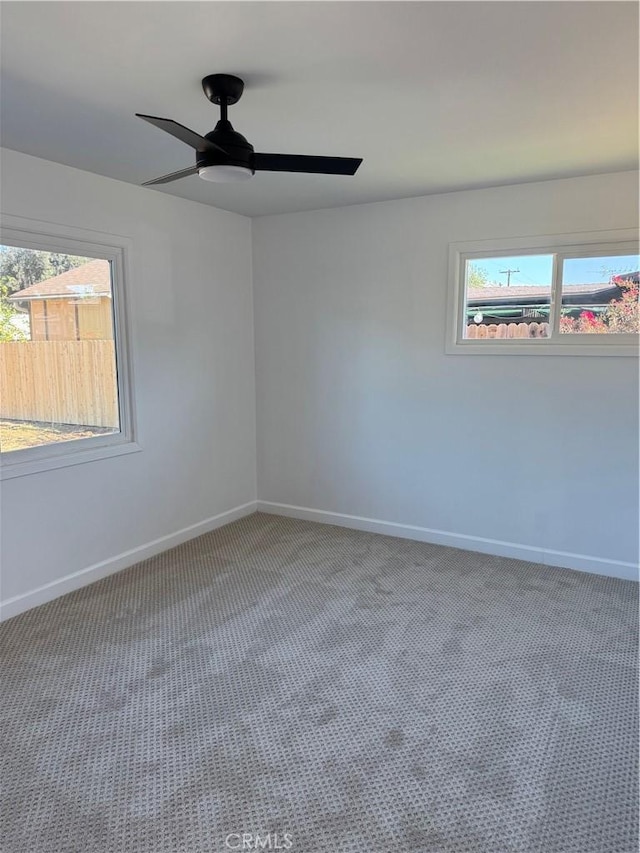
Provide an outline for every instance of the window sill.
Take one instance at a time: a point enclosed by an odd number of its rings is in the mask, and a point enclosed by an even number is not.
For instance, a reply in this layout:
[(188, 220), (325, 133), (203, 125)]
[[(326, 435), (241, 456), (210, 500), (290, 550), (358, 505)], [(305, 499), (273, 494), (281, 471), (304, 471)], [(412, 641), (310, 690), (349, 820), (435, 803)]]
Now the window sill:
[(446, 344), (446, 353), (450, 355), (470, 355), (559, 356), (595, 356), (638, 357), (640, 353), (640, 346), (636, 343), (622, 343), (618, 344), (607, 341), (600, 344), (577, 342), (573, 341), (563, 344), (556, 342), (552, 343), (544, 340), (532, 340), (528, 342), (512, 342), (479, 344), (471, 340)]
[[(93, 445), (89, 447), (69, 449), (70, 442), (63, 442), (55, 446), (55, 451), (51, 446), (29, 449), (29, 458), (22, 456), (23, 451), (14, 451), (22, 457), (9, 461), (13, 453), (7, 454), (0, 461), (0, 481), (91, 462), (106, 458), (138, 452), (143, 448), (136, 442), (123, 438), (121, 441), (99, 446)], [(44, 453), (40, 456), (36, 456), (34, 452), (41, 449)], [(84, 439), (89, 442), (93, 439)]]

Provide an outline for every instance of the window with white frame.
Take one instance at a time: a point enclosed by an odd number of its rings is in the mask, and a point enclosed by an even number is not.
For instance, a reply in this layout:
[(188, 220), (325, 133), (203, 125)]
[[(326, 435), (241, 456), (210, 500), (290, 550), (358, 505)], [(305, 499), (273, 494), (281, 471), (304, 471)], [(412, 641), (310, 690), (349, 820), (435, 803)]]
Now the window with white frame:
[(620, 231), (450, 244), (450, 269), (449, 331), (446, 350), (450, 353), (608, 355), (633, 355), (638, 353), (640, 326), (640, 262), (637, 230)]
[(19, 220), (11, 217), (3, 219), (0, 241), (0, 457), (2, 478), (11, 477), (128, 452), (139, 449), (134, 439), (125, 293), (128, 243), (127, 239)]

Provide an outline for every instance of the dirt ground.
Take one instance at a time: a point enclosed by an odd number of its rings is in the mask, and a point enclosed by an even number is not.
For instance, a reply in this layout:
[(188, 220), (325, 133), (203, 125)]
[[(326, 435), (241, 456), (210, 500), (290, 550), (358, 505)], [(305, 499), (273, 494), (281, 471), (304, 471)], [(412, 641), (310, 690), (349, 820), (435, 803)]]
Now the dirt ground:
[(59, 442), (94, 436), (112, 432), (114, 431), (108, 428), (91, 427), (78, 425), (65, 425), (25, 421), (7, 420), (0, 420), (0, 451), (6, 452)]

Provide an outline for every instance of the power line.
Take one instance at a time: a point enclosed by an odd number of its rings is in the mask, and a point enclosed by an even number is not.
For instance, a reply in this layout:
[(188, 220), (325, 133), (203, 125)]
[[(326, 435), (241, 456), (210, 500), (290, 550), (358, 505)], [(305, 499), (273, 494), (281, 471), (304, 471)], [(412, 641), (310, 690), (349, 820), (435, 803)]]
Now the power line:
[[(524, 273), (520, 272), (520, 275), (523, 280), (523, 284), (539, 285), (540, 281), (539, 280), (535, 280), (530, 276)], [(518, 282), (514, 282), (515, 285)]]

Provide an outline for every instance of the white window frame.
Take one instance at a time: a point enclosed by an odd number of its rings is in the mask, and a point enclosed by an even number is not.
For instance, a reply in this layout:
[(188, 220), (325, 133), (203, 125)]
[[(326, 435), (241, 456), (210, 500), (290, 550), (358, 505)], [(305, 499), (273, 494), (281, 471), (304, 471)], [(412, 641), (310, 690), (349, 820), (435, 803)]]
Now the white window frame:
[[(488, 240), (449, 243), (449, 284), (446, 353), (474, 355), (513, 355), (620, 356), (639, 356), (639, 336), (632, 334), (559, 334), (562, 260), (574, 257), (597, 255), (638, 254), (638, 229), (619, 229), (607, 231), (533, 236)], [(553, 254), (554, 258), (551, 291), (551, 310), (552, 336), (548, 338), (515, 339), (464, 339), (465, 301), (465, 270), (467, 260), (527, 254)]]
[(0, 480), (8, 479), (135, 452), (142, 449), (137, 440), (135, 419), (131, 343), (131, 311), (127, 291), (131, 278), (130, 269), (131, 241), (126, 237), (13, 216), (3, 215), (0, 220), (0, 244), (109, 260), (111, 267), (114, 332), (120, 431), (116, 433), (77, 439), (2, 453), (0, 451)]

